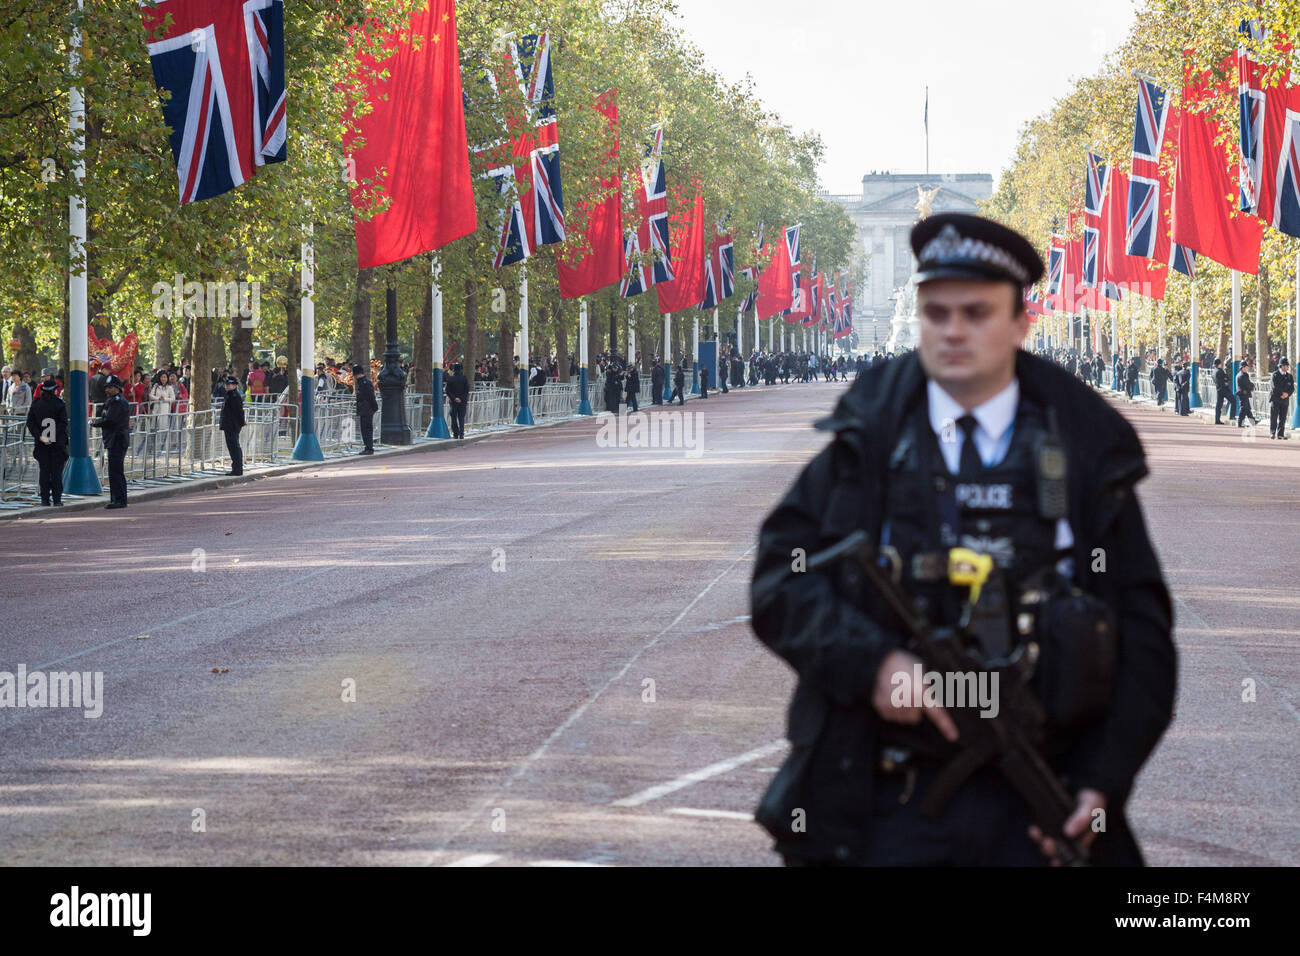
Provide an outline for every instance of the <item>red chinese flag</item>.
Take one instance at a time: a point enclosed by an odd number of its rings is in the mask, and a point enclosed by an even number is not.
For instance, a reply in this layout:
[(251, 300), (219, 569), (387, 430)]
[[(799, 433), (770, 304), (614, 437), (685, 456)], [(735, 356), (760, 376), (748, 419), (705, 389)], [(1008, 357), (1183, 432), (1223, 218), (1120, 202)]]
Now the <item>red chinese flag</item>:
[(587, 225), (585, 235), (579, 236), (572, 232), (557, 256), (557, 266), (561, 298), (575, 298), (590, 294), (621, 281), (624, 265), (623, 221), (618, 160), (619, 142), (619, 117), (616, 90), (609, 90), (597, 98), (595, 110), (606, 118), (611, 147), (607, 154), (600, 177), (592, 193), (598, 200), (579, 203)]
[(1141, 256), (1128, 255), (1126, 249), (1127, 214), (1126, 207), (1129, 190), (1129, 176), (1113, 167), (1110, 173), (1111, 183), (1104, 203), (1102, 236), (1105, 247), (1103, 279), (1129, 291), (1159, 300), (1165, 297), (1168, 268), (1164, 263)]
[(656, 285), (660, 314), (679, 312), (697, 307), (704, 300), (706, 287), (704, 209), (702, 193), (697, 191), (692, 205), (687, 206), (678, 199), (677, 206), (681, 212), (671, 217), (670, 234), (681, 239), (673, 242), (672, 258), (675, 277), (672, 281)]
[[(371, 112), (352, 121), (357, 130), (345, 132), (344, 144), (355, 164), (356, 183), (376, 182), (376, 186), (352, 189), (354, 209), (359, 212), (379, 206), (385, 197), (392, 200), (386, 209), (367, 221), (358, 216), (355, 223), (359, 268), (392, 263), (439, 248), (476, 230), (476, 218), (463, 107), (454, 0), (431, 0), (423, 10), (415, 13), (406, 29), (386, 39), (392, 55), (378, 62), (368, 55), (358, 54), (360, 97), (374, 106)], [(365, 144), (354, 151), (350, 145), (359, 136)], [(371, 71), (388, 71), (387, 79), (378, 78)]]
[[(1229, 158), (1226, 145), (1215, 145), (1221, 125), (1211, 114), (1192, 112), (1199, 105), (1205, 105), (1211, 98), (1228, 95), (1227, 83), (1210, 87), (1204, 77), (1188, 80), (1184, 90), (1184, 108), (1179, 136), (1172, 208), (1172, 240), (1229, 268), (1249, 274), (1257, 274), (1263, 226), (1259, 220), (1238, 210), (1239, 184), (1239, 160)], [(1235, 72), (1235, 61), (1230, 64)]]
[(769, 263), (759, 276), (757, 282), (757, 314), (760, 321), (780, 314), (793, 305), (792, 270), (784, 225), (772, 244), (773, 252)]

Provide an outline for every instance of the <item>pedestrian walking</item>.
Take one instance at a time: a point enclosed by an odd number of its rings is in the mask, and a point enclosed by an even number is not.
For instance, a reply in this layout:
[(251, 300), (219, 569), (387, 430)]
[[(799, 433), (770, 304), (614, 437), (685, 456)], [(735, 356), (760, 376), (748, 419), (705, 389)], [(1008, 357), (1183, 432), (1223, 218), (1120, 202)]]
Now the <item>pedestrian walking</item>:
[(1163, 359), (1158, 359), (1150, 374), (1150, 380), (1155, 393), (1158, 407), (1162, 407), (1167, 398), (1167, 391), (1171, 376), (1169, 370), (1165, 367)]
[(673, 398), (677, 400), (679, 405), (684, 405), (684, 369), (680, 363), (675, 368), (673, 383), (674, 387), (669, 400), (669, 404), (672, 404)]
[(657, 405), (663, 405), (663, 396), (665, 384), (665, 371), (660, 360), (655, 358), (652, 368), (652, 391), (651, 396), (652, 404)]
[(1249, 361), (1244, 361), (1241, 366), (1236, 379), (1236, 392), (1238, 403), (1238, 428), (1243, 427), (1244, 419), (1249, 416), (1253, 427), (1258, 424), (1251, 407), (1251, 397), (1255, 389), (1255, 385), (1250, 375), (1250, 365)]
[(1221, 419), (1222, 410), (1226, 407), (1231, 415), (1232, 409), (1232, 397), (1228, 373), (1223, 367), (1223, 359), (1214, 359), (1214, 382), (1216, 390), (1215, 421), (1216, 425), (1224, 424)]
[(131, 411), (129, 404), (123, 396), (123, 382), (115, 375), (106, 375), (102, 384), (105, 397), (98, 416), (91, 420), (89, 424), (102, 430), (102, 442), (106, 453), (109, 481), (110, 501), (105, 510), (126, 508), (128, 504), (124, 462), (130, 438)]
[(627, 370), (626, 381), (626, 402), (629, 407), (629, 413), (634, 413), (639, 411), (639, 390), (640, 384), (638, 367), (634, 364)]
[(243, 455), (240, 440), (240, 432), (246, 423), (243, 400), (239, 387), (239, 379), (230, 374), (224, 379), (225, 394), (219, 421), (219, 428), (223, 432), (227, 448), (231, 458), (231, 469), (227, 474), (231, 476), (239, 476), (243, 474)]

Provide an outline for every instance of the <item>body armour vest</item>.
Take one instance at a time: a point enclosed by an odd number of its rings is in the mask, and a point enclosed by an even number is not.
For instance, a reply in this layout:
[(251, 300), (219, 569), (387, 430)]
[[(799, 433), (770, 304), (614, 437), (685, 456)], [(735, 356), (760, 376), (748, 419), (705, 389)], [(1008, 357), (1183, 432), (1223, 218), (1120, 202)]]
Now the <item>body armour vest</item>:
[[(1044, 413), (1021, 397), (1008, 451), (1001, 461), (983, 469), (977, 481), (961, 481), (947, 470), (937, 437), (929, 425), (927, 403), (922, 402), (903, 429), (889, 459), (881, 548), (897, 552), (902, 586), (934, 626), (957, 627), (968, 593), (948, 583), (948, 549), (959, 547), (990, 555), (1004, 584), (1005, 628), (999, 628), (1005, 645), (982, 648), (986, 660), (1002, 656), (1012, 650), (1015, 632), (1013, 613), (1023, 589), (1039, 585), (1043, 572), (1052, 573), (1058, 556), (1055, 546), (1057, 517), (1042, 502), (1040, 452), (1048, 433)], [(920, 753), (952, 752), (925, 720), (918, 726), (882, 723), (882, 743), (906, 746)], [(954, 440), (960, 439), (961, 431), (954, 429)]]

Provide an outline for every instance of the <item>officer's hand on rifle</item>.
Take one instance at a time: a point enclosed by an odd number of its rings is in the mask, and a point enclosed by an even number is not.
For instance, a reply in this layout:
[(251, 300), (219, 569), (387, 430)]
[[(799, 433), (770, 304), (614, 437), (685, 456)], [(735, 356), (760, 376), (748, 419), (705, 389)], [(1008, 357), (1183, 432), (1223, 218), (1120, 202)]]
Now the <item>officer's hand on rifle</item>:
[[(896, 723), (918, 724), (924, 714), (948, 741), (953, 742), (958, 739), (958, 731), (953, 721), (943, 708), (937, 705), (925, 706), (923, 697), (921, 706), (912, 706), (913, 695), (912, 687), (917, 669), (922, 666), (919, 658), (905, 651), (893, 650), (885, 657), (878, 671), (872, 701), (875, 711), (885, 720)], [(904, 702), (900, 704), (894, 702), (895, 689), (901, 686), (906, 689), (906, 693), (902, 695)]]
[[(1096, 838), (1098, 831), (1090, 829), (1097, 810), (1102, 811), (1103, 822), (1107, 801), (1105, 795), (1093, 789), (1084, 789), (1079, 792), (1075, 811), (1064, 824), (1063, 829), (1066, 836), (1077, 840), (1085, 847), (1089, 847)], [(1055, 841), (1045, 836), (1037, 826), (1030, 826), (1027, 833), (1039, 846), (1044, 855), (1050, 859), (1053, 866), (1060, 866), (1061, 862), (1056, 851)]]

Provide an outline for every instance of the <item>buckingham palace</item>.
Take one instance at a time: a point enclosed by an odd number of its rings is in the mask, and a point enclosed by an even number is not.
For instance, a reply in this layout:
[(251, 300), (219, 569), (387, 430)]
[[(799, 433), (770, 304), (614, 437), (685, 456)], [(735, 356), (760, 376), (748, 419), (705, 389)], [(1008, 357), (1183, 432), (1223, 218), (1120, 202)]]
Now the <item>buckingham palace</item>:
[(856, 252), (868, 260), (868, 281), (856, 296), (854, 315), (859, 347), (865, 349), (883, 347), (890, 334), (891, 321), (895, 314), (897, 293), (908, 281), (913, 271), (913, 259), (909, 245), (909, 232), (926, 204), (932, 212), (980, 212), (979, 203), (990, 199), (993, 187), (993, 177), (988, 174), (940, 174), (873, 172), (863, 176), (861, 195), (845, 194), (826, 196), (843, 206), (855, 223), (857, 231)]

